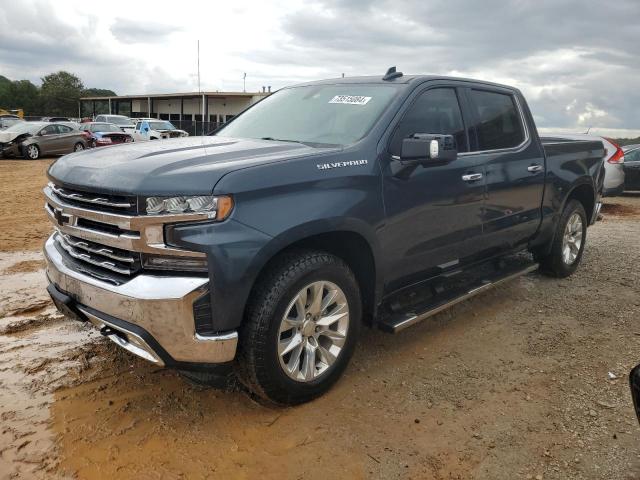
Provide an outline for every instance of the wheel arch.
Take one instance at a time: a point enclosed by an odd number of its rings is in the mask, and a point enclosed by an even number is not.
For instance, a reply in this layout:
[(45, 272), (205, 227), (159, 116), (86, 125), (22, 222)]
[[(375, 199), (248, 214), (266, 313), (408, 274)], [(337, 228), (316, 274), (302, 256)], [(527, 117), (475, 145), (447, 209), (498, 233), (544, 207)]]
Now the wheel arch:
[(346, 229), (341, 230), (318, 231), (308, 235), (295, 235), (286, 234), (283, 236), (289, 240), (282, 243), (276, 238), (273, 243), (277, 244), (276, 248), (271, 246), (269, 254), (265, 256), (258, 269), (250, 290), (249, 295), (252, 295), (256, 287), (282, 255), (297, 250), (318, 250), (327, 252), (343, 260), (353, 271), (361, 291), (364, 317), (368, 323), (375, 317), (376, 309), (382, 286), (378, 285), (379, 278), (377, 267), (375, 246), (360, 232)]
[(591, 220), (596, 204), (596, 195), (594, 187), (590, 183), (584, 182), (573, 187), (566, 196), (562, 206), (561, 212), (563, 211), (568, 202), (575, 199), (580, 202), (583, 206), (587, 215), (587, 222)]

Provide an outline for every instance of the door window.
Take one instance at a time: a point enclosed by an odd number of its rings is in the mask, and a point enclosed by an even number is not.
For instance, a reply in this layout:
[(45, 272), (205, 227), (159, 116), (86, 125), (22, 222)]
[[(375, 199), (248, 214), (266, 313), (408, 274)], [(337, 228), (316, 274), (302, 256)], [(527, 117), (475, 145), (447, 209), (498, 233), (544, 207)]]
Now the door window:
[(58, 130), (55, 125), (49, 125), (42, 130), (42, 134), (45, 135), (50, 135), (57, 134), (58, 132)]
[(402, 144), (402, 140), (416, 133), (433, 134), (446, 134), (454, 136), (459, 153), (468, 151), (465, 129), (459, 104), (455, 89), (451, 88), (435, 88), (426, 91), (420, 95), (409, 108), (396, 128), (390, 143), (389, 151), (392, 155), (399, 156)]
[(516, 147), (524, 141), (525, 136), (520, 115), (513, 96), (509, 94), (471, 89), (472, 108), (476, 111), (476, 123), (475, 128), (478, 136), (479, 150), (483, 151)]
[(625, 161), (630, 162), (635, 162), (640, 161), (640, 149), (638, 149), (625, 153)]
[(59, 125), (57, 126), (59, 133), (63, 134), (70, 133), (72, 132), (72, 128), (69, 127), (65, 125)]

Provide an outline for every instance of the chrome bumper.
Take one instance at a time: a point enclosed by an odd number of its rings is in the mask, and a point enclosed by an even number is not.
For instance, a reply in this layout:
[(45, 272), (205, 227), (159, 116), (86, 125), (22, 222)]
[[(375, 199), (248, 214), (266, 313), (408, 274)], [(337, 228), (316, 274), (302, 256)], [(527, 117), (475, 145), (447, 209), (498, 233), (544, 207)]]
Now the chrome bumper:
[[(208, 282), (207, 278), (139, 275), (119, 286), (104, 282), (71, 269), (64, 264), (62, 256), (55, 246), (55, 242), (52, 235), (45, 244), (44, 253), (47, 263), (47, 274), (49, 281), (78, 304), (77, 309), (97, 327), (109, 327), (122, 333), (122, 335), (108, 335), (114, 342), (147, 360), (164, 365), (167, 353), (173, 362), (203, 363), (221, 363), (234, 360), (239, 335), (235, 331), (213, 336), (196, 335), (193, 313), (193, 302), (206, 292)], [(109, 318), (123, 321), (141, 328), (154, 340), (150, 342), (145, 336)], [(162, 348), (153, 347), (156, 342)]]

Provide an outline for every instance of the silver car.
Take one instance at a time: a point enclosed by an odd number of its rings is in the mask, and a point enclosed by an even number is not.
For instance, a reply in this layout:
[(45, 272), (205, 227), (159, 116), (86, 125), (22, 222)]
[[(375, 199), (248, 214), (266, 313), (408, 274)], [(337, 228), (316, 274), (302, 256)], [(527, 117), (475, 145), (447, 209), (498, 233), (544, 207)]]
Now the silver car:
[(26, 159), (35, 160), (44, 155), (63, 154), (86, 149), (88, 145), (87, 137), (78, 128), (77, 124), (70, 122), (51, 123), (47, 122), (20, 122), (0, 132), (0, 156), (21, 156)]

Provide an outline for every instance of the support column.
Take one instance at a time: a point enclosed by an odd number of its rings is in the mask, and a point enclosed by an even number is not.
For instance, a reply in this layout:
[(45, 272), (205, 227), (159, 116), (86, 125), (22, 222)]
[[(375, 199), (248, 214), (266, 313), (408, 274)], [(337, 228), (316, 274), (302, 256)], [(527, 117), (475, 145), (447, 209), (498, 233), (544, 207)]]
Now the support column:
[(112, 114), (112, 105), (111, 98), (108, 99), (109, 114)]
[(95, 119), (96, 114), (95, 101), (96, 100), (92, 100), (92, 120)]
[(147, 116), (150, 117), (151, 117), (151, 99), (152, 98), (148, 97), (148, 104), (147, 111), (148, 109)]

